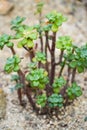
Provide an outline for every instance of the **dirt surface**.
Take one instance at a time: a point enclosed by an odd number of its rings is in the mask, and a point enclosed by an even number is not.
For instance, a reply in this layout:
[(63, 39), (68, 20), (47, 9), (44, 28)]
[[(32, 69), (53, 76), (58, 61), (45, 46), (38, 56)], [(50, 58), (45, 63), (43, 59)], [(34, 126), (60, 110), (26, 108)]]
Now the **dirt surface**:
[[(4, 50), (0, 52), (0, 85), (3, 89), (7, 95), (7, 102), (6, 115), (5, 119), (1, 119), (0, 122), (0, 130), (87, 130), (87, 122), (86, 120), (87, 114), (87, 72), (83, 73), (85, 74), (77, 74), (76, 79), (78, 83), (82, 86), (83, 92), (83, 96), (82, 96), (70, 106), (66, 108), (65, 113), (66, 114), (61, 115), (59, 121), (54, 115), (53, 119), (48, 119), (45, 115), (43, 116), (39, 116), (37, 117), (35, 113), (32, 110), (32, 109), (28, 103), (25, 110), (19, 105), (16, 92), (12, 93), (11, 93), (10, 89), (14, 84), (10, 82), (10, 75), (6, 75), (3, 71), (3, 68), (7, 57), (10, 56), (10, 51), (6, 48), (4, 48)], [(86, 42), (87, 42), (87, 13), (85, 8), (83, 4), (78, 2), (73, 5), (70, 3), (64, 3), (63, 0), (47, 0), (49, 1), (43, 0), (45, 1), (45, 5), (43, 11), (43, 16), (48, 12), (52, 10), (56, 10), (63, 13), (66, 17), (67, 15), (68, 20), (67, 22), (63, 24), (59, 31), (58, 36), (63, 35), (70, 35), (73, 39), (74, 43), (80, 46)], [(37, 19), (39, 17), (34, 15), (35, 9), (35, 1), (33, 0), (23, 0), (25, 1), (17, 0), (13, 0), (14, 6), (14, 10), (12, 10), (9, 14), (4, 16), (0, 16), (0, 34), (7, 33), (12, 33), (10, 29), (10, 21), (17, 16), (27, 17), (26, 21), (24, 22), (29, 24), (31, 24), (30, 25), (38, 22)], [(20, 54), (23, 56), (25, 52), (21, 49)], [(74, 11), (74, 13), (71, 12)]]

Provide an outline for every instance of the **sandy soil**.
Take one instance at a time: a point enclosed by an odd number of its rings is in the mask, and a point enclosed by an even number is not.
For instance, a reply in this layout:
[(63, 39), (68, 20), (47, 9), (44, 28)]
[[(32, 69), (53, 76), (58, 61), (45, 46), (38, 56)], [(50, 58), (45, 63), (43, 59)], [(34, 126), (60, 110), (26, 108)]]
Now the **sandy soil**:
[[(76, 79), (83, 89), (83, 96), (82, 96), (76, 101), (72, 105), (72, 106), (67, 107), (65, 111), (66, 113), (65, 115), (61, 115), (59, 122), (54, 116), (53, 119), (47, 119), (45, 115), (43, 116), (39, 116), (37, 117), (35, 113), (32, 110), (32, 109), (28, 103), (25, 110), (19, 105), (16, 92), (12, 93), (11, 93), (10, 89), (14, 84), (10, 82), (10, 75), (8, 75), (4, 74), (3, 69), (5, 62), (7, 57), (10, 56), (10, 51), (6, 48), (4, 48), (4, 50), (0, 52), (0, 87), (2, 87), (7, 95), (7, 102), (6, 115), (5, 119), (1, 119), (0, 122), (0, 130), (54, 130), (81, 130), (87, 130), (87, 121), (85, 120), (87, 116), (87, 71), (83, 74), (77, 74)], [(87, 42), (87, 28), (86, 30), (87, 24), (87, 13), (85, 9), (84, 5), (78, 2), (73, 7), (70, 3), (64, 4), (61, 2), (64, 0), (57, 0), (51, 1), (53, 0), (47, 0), (49, 1), (44, 0), (46, 4), (45, 4), (43, 12), (43, 16), (48, 12), (52, 10), (58, 10), (58, 11), (63, 13), (64, 14), (68, 17), (68, 21), (65, 23), (63, 25), (60, 29), (58, 35), (70, 35), (73, 39), (74, 43), (80, 46), (86, 42)], [(35, 8), (35, 1), (33, 0), (23, 0), (25, 1), (17, 0), (13, 0), (14, 6), (14, 10), (11, 11), (8, 15), (4, 16), (0, 16), (0, 34), (7, 33), (12, 33), (9, 27), (10, 27), (10, 21), (17, 16), (22, 16), (27, 17), (25, 23), (32, 24), (36, 23), (37, 21), (38, 16), (34, 16)], [(74, 10), (74, 14), (72, 16), (72, 9)], [(22, 56), (24, 53), (22, 49), (21, 54)]]

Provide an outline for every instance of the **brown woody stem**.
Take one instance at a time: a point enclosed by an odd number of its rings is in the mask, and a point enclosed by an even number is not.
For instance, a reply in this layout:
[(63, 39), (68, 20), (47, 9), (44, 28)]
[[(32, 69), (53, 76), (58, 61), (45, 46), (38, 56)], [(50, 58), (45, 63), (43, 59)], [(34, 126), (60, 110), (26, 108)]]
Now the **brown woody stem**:
[(76, 67), (74, 70), (73, 68), (72, 74), (71, 83), (73, 83), (75, 79), (76, 71)]
[(62, 50), (61, 50), (58, 63), (55, 63), (55, 65), (59, 65), (62, 61), (64, 51)]
[(28, 50), (28, 52), (30, 56), (30, 60), (32, 61), (32, 58), (35, 56), (33, 48), (28, 48), (24, 46), (23, 47), (27, 52)]
[(59, 72), (58, 76), (59, 78), (62, 74), (63, 70), (65, 66), (65, 63), (61, 68)]
[(30, 50), (29, 48), (30, 59), (32, 62), (33, 57), (35, 56), (33, 48), (31, 48)]
[(40, 38), (41, 50), (42, 53), (43, 51), (43, 43), (42, 32), (39, 33), (40, 37), (38, 38)]
[(26, 95), (30, 103), (33, 108), (33, 110), (37, 110), (37, 109), (36, 105), (31, 96), (31, 91), (29, 87), (26, 87)]
[(67, 83), (65, 84), (68, 84), (70, 76), (71, 70), (71, 69), (68, 65), (68, 72), (67, 79)]
[(53, 32), (52, 43), (51, 56), (51, 66), (50, 79), (50, 85), (52, 85), (54, 80), (55, 72), (55, 48), (56, 36), (56, 32)]
[(13, 47), (10, 47), (12, 54), (15, 55), (16, 53)]
[(48, 59), (47, 52), (47, 48), (49, 43), (48, 40), (48, 32), (45, 32), (46, 41), (45, 44), (45, 49), (46, 61), (45, 67), (47, 72), (48, 72), (48, 76), (49, 75), (48, 62), (47, 57)]

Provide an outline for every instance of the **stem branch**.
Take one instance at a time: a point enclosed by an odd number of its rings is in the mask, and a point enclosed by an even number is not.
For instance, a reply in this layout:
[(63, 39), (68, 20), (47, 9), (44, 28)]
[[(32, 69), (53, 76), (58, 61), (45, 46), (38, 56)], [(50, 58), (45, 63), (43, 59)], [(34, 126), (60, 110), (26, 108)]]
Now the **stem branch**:
[(56, 32), (53, 32), (52, 43), (51, 56), (51, 66), (50, 79), (50, 84), (51, 86), (54, 80), (55, 72), (55, 48), (56, 36)]

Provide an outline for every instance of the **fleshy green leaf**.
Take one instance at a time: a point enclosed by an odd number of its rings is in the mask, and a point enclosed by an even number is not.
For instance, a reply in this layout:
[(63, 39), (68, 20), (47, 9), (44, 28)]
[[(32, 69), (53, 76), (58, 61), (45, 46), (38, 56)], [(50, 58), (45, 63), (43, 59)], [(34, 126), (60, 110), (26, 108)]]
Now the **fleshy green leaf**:
[(69, 65), (71, 68), (75, 68), (77, 65), (77, 61), (73, 61), (72, 62), (71, 61)]
[(67, 94), (70, 100), (73, 100), (78, 97), (82, 95), (82, 92), (81, 87), (76, 84), (76, 82), (75, 82), (71, 85), (73, 86), (68, 87), (67, 90)]
[(56, 94), (52, 94), (48, 99), (49, 106), (52, 107), (59, 107), (59, 108), (63, 106), (63, 99), (62, 95), (58, 94), (60, 95)]
[(13, 47), (15, 45), (11, 42), (10, 41), (7, 45), (7, 47)]
[(79, 73), (85, 72), (84, 71), (84, 67), (82, 66), (78, 66), (77, 69)]
[(42, 95), (37, 96), (36, 103), (42, 107), (45, 107), (47, 99), (46, 94), (42, 94)]
[(54, 93), (59, 93), (61, 89), (66, 83), (65, 79), (62, 77), (58, 78), (57, 77), (54, 81), (53, 86), (52, 84), (53, 88)]
[(15, 73), (16, 72), (20, 69), (18, 65), (17, 64), (14, 68)]
[(33, 48), (34, 46), (34, 44), (32, 40), (28, 40), (27, 45), (29, 48)]
[(16, 55), (15, 55), (12, 57), (7, 58), (7, 61), (5, 66), (4, 69), (7, 73), (9, 73), (13, 71), (17, 72), (19, 69), (20, 58)]
[(19, 80), (19, 76), (17, 75), (12, 75), (11, 80), (11, 81), (15, 81)]
[(63, 50), (67, 49), (65, 50), (71, 50), (72, 48), (72, 39), (68, 36), (61, 36), (61, 38), (60, 36), (56, 42), (56, 48)]
[(46, 85), (49, 81), (48, 76), (47, 78), (47, 74), (44, 74), (47, 72), (43, 69), (36, 69), (32, 70), (31, 68), (29, 75), (28, 73), (26, 77), (27, 81), (29, 81), (29, 82), (32, 88), (33, 87), (38, 87), (40, 89), (44, 89)]
[(58, 26), (55, 24), (52, 25), (52, 30), (53, 32), (57, 32), (58, 30)]

